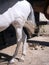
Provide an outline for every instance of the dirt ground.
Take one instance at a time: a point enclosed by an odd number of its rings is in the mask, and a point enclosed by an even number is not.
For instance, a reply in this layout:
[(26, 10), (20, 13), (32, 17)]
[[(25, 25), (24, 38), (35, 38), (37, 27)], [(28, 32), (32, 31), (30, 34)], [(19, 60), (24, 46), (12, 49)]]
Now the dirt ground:
[[(30, 47), (27, 48), (27, 53), (25, 57), (25, 59), (24, 62), (20, 62), (16, 59), (14, 64), (10, 64), (10, 65), (49, 65), (49, 47), (46, 46), (44, 47), (43, 47), (43, 49), (41, 49), (41, 46), (37, 46), (37, 50), (34, 49), (32, 50), (30, 49)], [(12, 46), (8, 47), (0, 51), (1, 58), (0, 58), (0, 65), (7, 65), (8, 62), (8, 59), (10, 56), (12, 56), (16, 47), (16, 45), (12, 45)], [(18, 57), (20, 57), (21, 56), (21, 49), (19, 51)], [(21, 48), (21, 47), (20, 48)]]

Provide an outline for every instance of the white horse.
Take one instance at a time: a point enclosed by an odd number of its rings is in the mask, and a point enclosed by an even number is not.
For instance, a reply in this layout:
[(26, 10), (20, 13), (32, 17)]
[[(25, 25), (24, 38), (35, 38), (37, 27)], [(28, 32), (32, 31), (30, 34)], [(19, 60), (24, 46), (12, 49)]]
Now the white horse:
[[(10, 8), (5, 12), (2, 14), (0, 14), (0, 32), (4, 30), (8, 27), (9, 27), (10, 23), (11, 24), (15, 27), (16, 31), (17, 35), (16, 33), (17, 37), (17, 46), (14, 54), (13, 55), (12, 60), (11, 58), (10, 62), (14, 62), (15, 56), (17, 55), (18, 51), (21, 41), (23, 41), (23, 46), (22, 57), (21, 57), (24, 61), (24, 57), (26, 54), (26, 50), (27, 42), (26, 44), (27, 38), (27, 37), (25, 33), (22, 31), (23, 29), (24, 24), (27, 22), (29, 22), (29, 19), (33, 25), (36, 26), (35, 21), (34, 12), (31, 5), (28, 1), (18, 1), (17, 3)], [(23, 32), (23, 34), (21, 33)]]

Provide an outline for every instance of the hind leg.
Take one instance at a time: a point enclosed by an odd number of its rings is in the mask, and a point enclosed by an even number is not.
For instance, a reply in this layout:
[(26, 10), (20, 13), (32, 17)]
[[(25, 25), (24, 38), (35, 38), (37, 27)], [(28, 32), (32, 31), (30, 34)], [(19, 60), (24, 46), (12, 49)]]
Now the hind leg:
[(27, 51), (27, 45), (28, 47), (27, 40), (27, 36), (23, 30), (22, 40), (23, 42), (22, 51), (22, 55), (20, 61), (24, 61), (25, 59), (25, 58)]
[(28, 46), (27, 41), (27, 36), (23, 30), (22, 42), (23, 41), (22, 51), (22, 55), (26, 55), (27, 49), (27, 44)]

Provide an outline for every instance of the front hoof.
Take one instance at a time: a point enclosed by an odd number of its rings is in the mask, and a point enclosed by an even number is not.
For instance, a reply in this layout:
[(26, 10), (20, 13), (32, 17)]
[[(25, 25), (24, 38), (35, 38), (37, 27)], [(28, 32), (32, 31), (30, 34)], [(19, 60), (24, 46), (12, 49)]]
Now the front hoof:
[(15, 59), (12, 59), (8, 62), (11, 64), (15, 63)]

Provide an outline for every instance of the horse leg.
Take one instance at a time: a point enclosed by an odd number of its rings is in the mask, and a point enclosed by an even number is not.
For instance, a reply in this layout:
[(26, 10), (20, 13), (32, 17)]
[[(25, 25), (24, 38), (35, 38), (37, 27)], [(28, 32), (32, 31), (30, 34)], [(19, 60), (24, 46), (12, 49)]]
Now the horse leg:
[(27, 36), (23, 30), (23, 37), (22, 35), (23, 42), (22, 51), (22, 55), (26, 55), (26, 51), (27, 45)]
[(28, 47), (27, 40), (27, 36), (23, 30), (22, 40), (23, 42), (22, 51), (22, 55), (20, 61), (24, 61), (25, 58), (24, 58), (26, 54), (27, 50), (27, 45)]
[(16, 31), (17, 29), (16, 33), (17, 31), (17, 46), (13, 55), (12, 59), (10, 61), (10, 63), (16, 62), (14, 61), (15, 59), (15, 57), (18, 53), (19, 48), (21, 43), (22, 37), (22, 28), (17, 28)]

